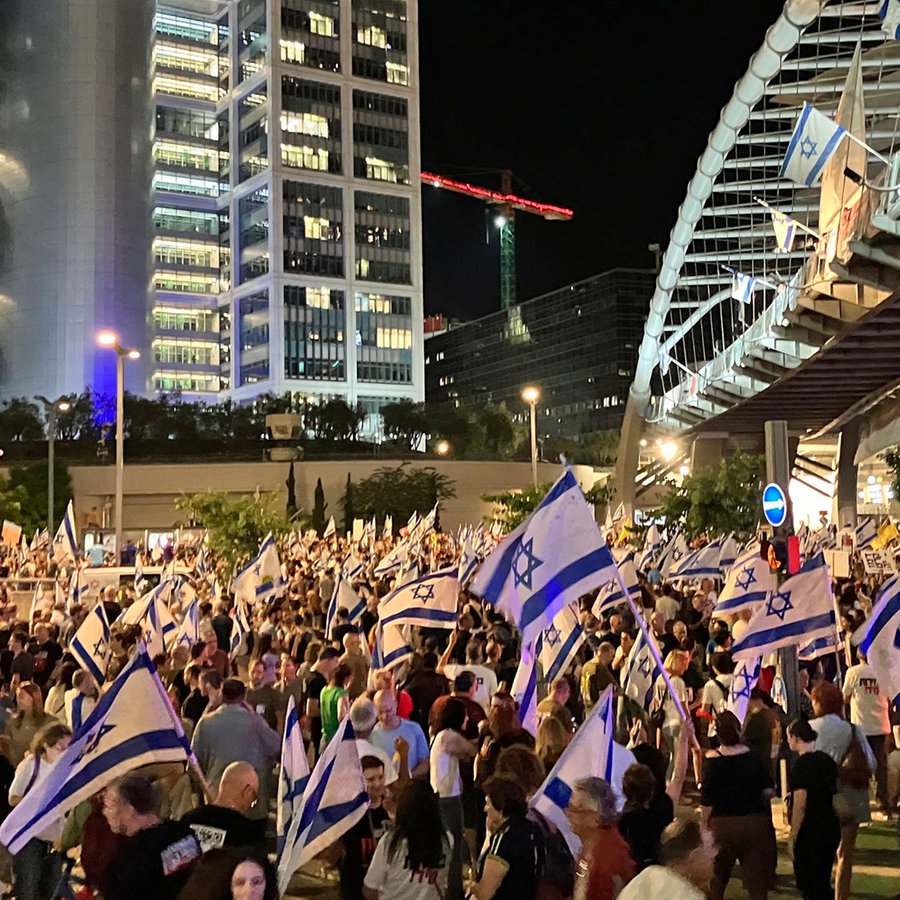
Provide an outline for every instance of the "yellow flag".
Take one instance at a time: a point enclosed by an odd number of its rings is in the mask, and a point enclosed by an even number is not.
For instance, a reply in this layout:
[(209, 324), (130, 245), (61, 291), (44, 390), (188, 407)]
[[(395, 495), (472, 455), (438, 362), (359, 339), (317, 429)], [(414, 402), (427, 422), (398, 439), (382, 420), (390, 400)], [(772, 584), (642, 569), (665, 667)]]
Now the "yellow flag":
[(900, 538), (900, 532), (890, 519), (886, 519), (884, 523), (878, 528), (877, 536), (872, 545), (874, 549), (882, 549), (886, 547), (893, 541)]

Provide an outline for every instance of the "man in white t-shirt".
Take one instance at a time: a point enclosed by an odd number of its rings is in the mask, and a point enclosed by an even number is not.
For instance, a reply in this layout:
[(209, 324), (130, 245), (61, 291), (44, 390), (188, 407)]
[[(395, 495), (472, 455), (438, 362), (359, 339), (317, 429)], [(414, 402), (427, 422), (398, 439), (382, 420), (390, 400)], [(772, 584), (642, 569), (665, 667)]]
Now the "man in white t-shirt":
[(457, 675), (464, 671), (472, 672), (476, 680), (476, 685), (473, 699), (482, 705), (486, 713), (489, 713), (491, 696), (498, 690), (498, 682), (495, 672), (483, 664), (484, 660), (482, 645), (478, 639), (471, 639), (466, 646), (466, 664), (446, 664), (450, 654), (450, 647), (438, 665), (437, 671), (443, 673), (448, 680), (453, 682)]
[(716, 736), (716, 716), (727, 709), (727, 702), (733, 678), (734, 664), (729, 652), (717, 652), (712, 655), (711, 662), (713, 677), (704, 685), (701, 700), (701, 710), (710, 717), (707, 734), (711, 745), (714, 749), (718, 746), (718, 740)]
[(843, 692), (845, 701), (850, 704), (850, 719), (853, 724), (859, 726), (866, 735), (869, 744), (877, 761), (876, 776), (876, 797), (882, 811), (889, 812), (889, 804), (887, 776), (886, 739), (891, 730), (889, 712), (889, 700), (881, 689), (875, 671), (868, 665), (865, 653), (859, 652), (860, 663), (849, 668), (845, 676)]

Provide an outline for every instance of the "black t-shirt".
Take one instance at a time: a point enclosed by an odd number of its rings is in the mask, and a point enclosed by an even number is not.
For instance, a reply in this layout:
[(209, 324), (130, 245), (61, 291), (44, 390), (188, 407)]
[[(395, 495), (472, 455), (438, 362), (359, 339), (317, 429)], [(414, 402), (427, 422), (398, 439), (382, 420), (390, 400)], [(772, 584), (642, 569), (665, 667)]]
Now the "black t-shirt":
[(102, 893), (105, 900), (176, 900), (201, 852), (198, 840), (189, 824), (171, 820), (164, 821), (125, 839), (120, 850), (112, 860), (102, 878)]
[(821, 750), (800, 755), (793, 766), (790, 779), (792, 791), (803, 789), (807, 792), (806, 808), (802, 828), (810, 827), (818, 829), (834, 818), (833, 797), (837, 790), (838, 771), (834, 760)]
[(701, 804), (712, 808), (711, 816), (736, 816), (768, 813), (768, 805), (763, 796), (763, 791), (774, 788), (772, 780), (756, 753), (749, 751), (731, 756), (721, 755), (709, 756), (704, 759), (701, 798)]
[[(304, 677), (303, 696), (308, 700), (314, 700), (318, 702), (322, 691), (327, 685), (327, 680), (320, 672), (310, 672)], [(311, 740), (315, 748), (318, 748), (322, 735), (322, 729), (321, 716), (310, 717), (310, 722)], [(301, 715), (305, 714), (305, 710), (300, 710)]]
[(11, 664), (11, 675), (19, 675), (20, 682), (33, 680), (34, 670), (34, 660), (30, 653), (26, 650), (19, 653), (13, 657)]
[(181, 711), (183, 716), (196, 724), (199, 720), (206, 708), (209, 702), (208, 697), (204, 697), (198, 687), (189, 693), (185, 701), (183, 702)]
[(634, 808), (623, 811), (618, 824), (618, 831), (628, 842), (632, 857), (640, 870), (649, 865), (659, 863), (659, 845), (661, 832), (668, 823), (664, 822), (656, 810), (648, 808)]
[(543, 836), (538, 825), (524, 818), (510, 819), (502, 829), (491, 836), (487, 849), (479, 861), (479, 879), (483, 873), (485, 858), (496, 857), (506, 868), (506, 874), (492, 900), (526, 900), (535, 896), (538, 880), (544, 866), (544, 853)]
[(370, 808), (356, 824), (343, 835), (344, 854), (339, 865), (340, 879), (340, 893), (342, 900), (362, 900), (362, 890), (364, 878), (373, 857), (378, 842), (386, 830), (389, 817), (385, 810), (381, 807), (374, 809)]
[(203, 851), (224, 846), (256, 847), (264, 849), (266, 840), (266, 819), (252, 820), (238, 811), (225, 807), (214, 805), (207, 805), (191, 811), (182, 817), (181, 821), (191, 826), (200, 841)]

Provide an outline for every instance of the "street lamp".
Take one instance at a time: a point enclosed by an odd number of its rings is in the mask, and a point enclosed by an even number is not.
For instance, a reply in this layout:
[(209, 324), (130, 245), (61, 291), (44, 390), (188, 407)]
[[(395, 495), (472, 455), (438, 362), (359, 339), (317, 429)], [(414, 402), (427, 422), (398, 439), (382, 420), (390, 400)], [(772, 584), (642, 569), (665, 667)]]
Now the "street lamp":
[(109, 330), (97, 334), (97, 342), (100, 346), (115, 350), (117, 357), (116, 408), (116, 446), (114, 530), (115, 534), (115, 557), (121, 561), (121, 552), (124, 468), (124, 362), (126, 357), (136, 361), (140, 356), (139, 350), (123, 348), (117, 335)]
[(534, 386), (526, 386), (521, 393), (522, 398), (530, 407), (531, 460), (533, 485), (536, 490), (538, 485), (537, 474), (537, 452), (536, 429), (536, 404), (540, 398), (540, 390)]
[(445, 440), (440, 440), (435, 444), (435, 449), (438, 455), (445, 456), (449, 453), (450, 449), (450, 444)]
[(54, 468), (55, 444), (57, 420), (57, 412), (67, 412), (70, 408), (70, 403), (61, 397), (52, 402), (40, 394), (36, 398), (42, 403), (47, 420), (48, 446), (48, 484), (47, 527), (51, 542), (54, 534), (54, 501), (55, 475)]

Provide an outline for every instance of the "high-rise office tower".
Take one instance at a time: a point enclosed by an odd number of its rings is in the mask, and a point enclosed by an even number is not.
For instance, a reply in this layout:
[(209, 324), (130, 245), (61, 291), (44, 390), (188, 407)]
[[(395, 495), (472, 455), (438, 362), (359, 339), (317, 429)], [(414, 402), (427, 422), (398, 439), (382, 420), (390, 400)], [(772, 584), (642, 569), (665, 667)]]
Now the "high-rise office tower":
[(133, 391), (180, 391), (186, 399), (251, 399), (264, 391), (300, 393), (313, 401), (338, 395), (375, 413), (386, 401), (424, 397), (416, 0), (44, 0), (39, 4), (10, 0), (14, 14), (0, 22), (7, 48), (0, 139), (0, 397), (79, 390), (87, 384), (109, 391), (95, 367), (113, 360), (95, 350), (95, 330), (109, 326), (144, 353), (145, 370), (129, 366)]
[(155, 284), (154, 387), (203, 398), (226, 390), (238, 402), (267, 391), (300, 393), (312, 399), (340, 396), (373, 412), (390, 399), (423, 398), (422, 286), (415, 0), (242, 0), (226, 4), (175, 0), (157, 8), (155, 45), (157, 118), (155, 194)]
[[(88, 385), (106, 395), (115, 391), (115, 355), (96, 346), (95, 335), (101, 329), (115, 329), (124, 344), (145, 349), (148, 343), (149, 205), (151, 162), (150, 54), (154, 0), (5, 0), (0, 11), (0, 398), (80, 392)], [(126, 366), (128, 389), (144, 391), (147, 377), (140, 363)]]

